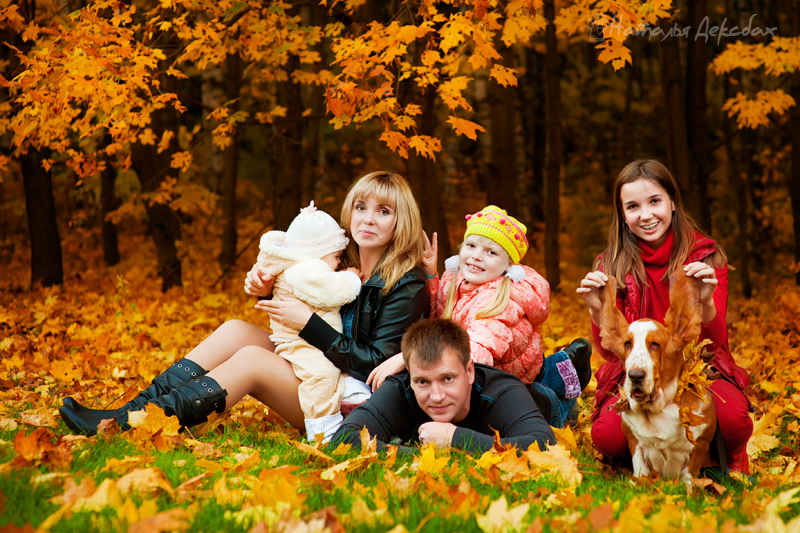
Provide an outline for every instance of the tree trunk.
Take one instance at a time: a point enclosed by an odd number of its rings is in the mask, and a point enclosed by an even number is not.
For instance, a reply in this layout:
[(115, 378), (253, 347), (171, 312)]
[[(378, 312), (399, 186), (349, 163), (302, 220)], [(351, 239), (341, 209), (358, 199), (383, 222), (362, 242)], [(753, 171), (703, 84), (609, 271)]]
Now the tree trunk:
[[(274, 210), (274, 226), (285, 231), (299, 212), (301, 205), (301, 188), (297, 178), (302, 175), (302, 170), (304, 162), (303, 151), (303, 108), (300, 93), (300, 88), (290, 80), (278, 82), (278, 103), (288, 109), (285, 118), (276, 124), (277, 140), (275, 144), (276, 152), (276, 172), (274, 182), (273, 202)], [(285, 68), (289, 72), (299, 69), (300, 65), (298, 57), (291, 55)]]
[[(148, 204), (145, 209), (148, 219), (148, 231), (156, 247), (157, 259), (157, 271), (162, 280), (162, 292), (176, 286), (182, 286), (182, 269), (175, 242), (181, 235), (180, 220), (168, 204)], [(155, 145), (131, 144), (131, 159), (133, 167), (139, 178), (141, 190), (146, 193), (155, 192), (170, 174), (176, 172), (170, 166), (172, 155), (175, 151), (175, 143), (171, 143), (167, 149), (159, 154)], [(165, 130), (177, 131), (177, 119), (175, 110), (171, 107), (166, 107), (152, 113), (152, 128), (156, 138), (161, 138)], [(169, 79), (162, 78), (162, 87), (164, 91), (173, 92)]]
[[(438, 176), (440, 174), (434, 161), (423, 156), (418, 155), (412, 150), (409, 154), (407, 169), (407, 177), (414, 188), (420, 193), (417, 197), (419, 201), (423, 223), (430, 228), (429, 238), (435, 231), (438, 235), (438, 256), (437, 265), (439, 273), (444, 272), (444, 260), (451, 256), (452, 251)], [(418, 134), (433, 136), (435, 132), (436, 118), (435, 113), (436, 91), (430, 86), (425, 89), (418, 102), (421, 104), (422, 110)]]
[(546, 274), (552, 293), (558, 292), (560, 283), (559, 235), (560, 231), (560, 205), (561, 138), (560, 61), (555, 25), (555, 9), (554, 0), (545, 0), (544, 5), (544, 14), (548, 22), (545, 39), (546, 45), (546, 82), (547, 108), (547, 170), (544, 190), (545, 210), (545, 237), (544, 241)]
[[(789, 187), (793, 218), (795, 265), (795, 276), (796, 284), (800, 287), (800, 72), (796, 71), (791, 74), (791, 94), (797, 104), (790, 109), (790, 133), (792, 150), (791, 163), (791, 171), (788, 176)], [(791, 26), (791, 35), (796, 36), (800, 35), (800, 7), (797, 2), (785, 1), (786, 7)]]
[[(666, 119), (667, 129), (667, 143), (669, 158), (669, 167), (679, 184), (682, 193), (687, 196), (691, 191), (689, 178), (690, 174), (689, 152), (687, 138), (684, 92), (679, 47), (679, 39), (670, 37), (659, 41), (659, 61), (665, 109), (663, 115)], [(673, 21), (665, 19), (659, 19), (659, 26), (666, 35)]]
[(704, 39), (699, 39), (697, 34), (707, 13), (707, 0), (694, 0), (688, 2), (688, 25), (691, 29), (687, 43), (686, 88), (686, 118), (687, 138), (691, 153), (689, 182), (692, 188), (686, 190), (689, 211), (695, 216), (702, 229), (710, 233), (712, 228), (711, 214), (708, 196), (708, 165), (707, 140), (708, 136), (707, 113), (707, 90), (708, 46)]
[[(222, 239), (222, 247), (219, 257), (219, 263), (223, 270), (233, 265), (236, 261), (237, 249), (236, 191), (240, 140), (239, 128), (236, 124), (231, 134), (231, 144), (225, 149), (222, 180), (224, 225)], [(240, 110), (241, 68), (241, 59), (238, 53), (228, 55), (226, 62), (227, 69), (226, 80), (226, 98), (231, 103), (229, 107), (232, 115)]]
[(524, 84), (521, 90), (522, 127), (524, 141), (525, 167), (524, 172), (525, 182), (523, 187), (521, 213), (527, 226), (531, 229), (535, 223), (544, 221), (542, 197), (542, 192), (544, 185), (544, 170), (546, 150), (546, 137), (545, 120), (546, 112), (544, 88), (544, 57), (532, 49), (525, 49), (525, 65)]
[[(491, 138), (491, 162), (489, 166), (489, 173), (491, 180), (487, 189), (487, 203), (505, 209), (510, 215), (515, 217), (519, 216), (517, 206), (516, 125), (516, 111), (517, 91), (516, 87), (510, 86), (504, 87), (495, 81), (489, 81), (489, 93), (491, 120), (490, 134)], [(512, 50), (504, 46), (499, 36), (495, 40), (495, 46), (500, 51), (502, 58), (498, 63), (508, 68), (514, 68), (514, 55)]]
[(751, 237), (752, 247), (750, 258), (752, 259), (750, 272), (756, 272), (763, 273), (764, 271), (767, 248), (771, 240), (770, 228), (764, 227), (757, 214), (762, 212), (764, 192), (764, 185), (761, 179), (762, 169), (758, 160), (759, 140), (758, 131), (749, 128), (745, 128), (740, 131), (740, 136), (742, 140), (742, 150), (744, 161), (744, 175), (747, 182), (744, 188), (748, 194), (748, 198), (751, 208), (748, 213), (748, 224), (753, 230)]
[[(112, 164), (112, 157), (107, 155), (104, 158), (106, 166), (101, 175), (101, 196), (100, 201), (101, 213), (102, 235), (104, 262), (106, 266), (114, 266), (120, 262), (117, 228), (114, 223), (106, 219), (106, 215), (118, 208), (118, 200), (115, 193), (115, 185), (117, 174), (117, 170)], [(107, 145), (111, 142), (111, 138), (110, 134), (106, 134), (104, 144)]]
[[(723, 117), (723, 134), (726, 140), (725, 147), (728, 160), (728, 173), (730, 185), (734, 190), (736, 202), (736, 216), (738, 227), (738, 233), (736, 241), (736, 250), (739, 261), (739, 274), (742, 285), (742, 294), (749, 299), (752, 295), (752, 288), (750, 272), (750, 253), (748, 243), (749, 238), (748, 223), (748, 213), (749, 193), (746, 180), (743, 179), (740, 162), (740, 153), (735, 150), (733, 144), (733, 133), (735, 126), (731, 118)], [(724, 97), (725, 101), (733, 96), (733, 90), (729, 78), (725, 75), (724, 82)]]
[(25, 201), (31, 247), (31, 286), (40, 281), (45, 286), (62, 285), (63, 279), (62, 252), (56, 214), (51, 175), (49, 171), (45, 171), (41, 164), (46, 155), (31, 148), (28, 152), (21, 157), (21, 168), (24, 185)]

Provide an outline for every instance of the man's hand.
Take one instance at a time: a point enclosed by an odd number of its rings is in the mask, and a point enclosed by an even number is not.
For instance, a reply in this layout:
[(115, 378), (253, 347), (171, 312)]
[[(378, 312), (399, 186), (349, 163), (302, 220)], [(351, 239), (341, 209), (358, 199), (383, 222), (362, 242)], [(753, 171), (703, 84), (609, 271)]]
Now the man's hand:
[(452, 440), (456, 427), (453, 423), (437, 422), (432, 422), (423, 423), (419, 428), (419, 439), (421, 443), (426, 444), (434, 442), (440, 447), (445, 448), (452, 446)]

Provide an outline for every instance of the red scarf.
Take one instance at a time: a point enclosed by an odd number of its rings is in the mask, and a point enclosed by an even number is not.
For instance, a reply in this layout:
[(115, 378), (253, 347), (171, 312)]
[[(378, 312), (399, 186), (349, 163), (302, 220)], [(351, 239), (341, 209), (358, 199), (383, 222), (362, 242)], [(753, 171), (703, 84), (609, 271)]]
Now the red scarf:
[[(663, 243), (655, 250), (642, 240), (638, 240), (640, 255), (644, 264), (647, 287), (639, 287), (635, 281), (632, 273), (627, 274), (625, 280), (626, 288), (628, 293), (624, 310), (624, 314), (629, 323), (644, 317), (650, 318), (663, 323), (664, 318), (669, 307), (669, 280), (667, 276), (670, 258), (674, 244), (674, 229), (670, 228)], [(707, 237), (700, 232), (696, 232), (692, 249), (684, 264), (702, 260), (711, 254), (716, 250), (716, 244), (714, 240)]]

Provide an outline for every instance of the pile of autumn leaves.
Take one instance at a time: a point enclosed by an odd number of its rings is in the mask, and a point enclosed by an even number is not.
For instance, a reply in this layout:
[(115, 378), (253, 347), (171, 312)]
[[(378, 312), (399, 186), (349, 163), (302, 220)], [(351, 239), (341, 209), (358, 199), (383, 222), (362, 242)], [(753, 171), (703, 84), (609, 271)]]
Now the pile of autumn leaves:
[[(191, 529), (194, 516), (208, 499), (229, 508), (224, 518), (239, 529), (257, 531), (338, 531), (354, 528), (396, 532), (420, 530), (432, 516), (413, 519), (389, 508), (390, 499), (408, 507), (415, 498), (441, 498), (437, 515), (473, 520), (481, 531), (591, 530), (638, 531), (671, 521), (689, 531), (739, 527), (712, 512), (695, 513), (651, 479), (634, 481), (644, 491), (623, 504), (611, 497), (595, 501), (589, 494), (600, 478), (623, 488), (631, 485), (597, 455), (589, 436), (589, 417), (594, 381), (580, 402), (581, 414), (577, 426), (556, 433), (560, 444), (544, 452), (532, 449), (520, 454), (500, 446), (480, 457), (426, 447), (412, 460), (397, 458), (394, 453), (378, 454), (365, 434), (361, 451), (305, 444), (299, 434), (265, 406), (251, 399), (189, 432), (179, 432), (178, 422), (153, 406), (131, 417), (132, 431), (121, 433), (115, 423), (104, 424), (95, 438), (70, 435), (56, 414), (62, 397), (71, 395), (94, 407), (120, 405), (227, 319), (238, 318), (267, 325), (235, 280), (223, 288), (209, 290), (213, 277), (202, 268), (186, 271), (184, 289), (161, 293), (154, 275), (135, 261), (115, 271), (88, 268), (64, 287), (19, 291), (7, 286), (0, 295), (0, 449), (8, 460), (0, 466), (0, 477), (31, 473), (31, 483), (58, 485), (50, 515), (36, 527), (45, 532), (80, 511), (116, 510), (102, 527), (133, 531), (167, 531)], [(796, 436), (800, 427), (800, 393), (794, 393), (794, 384), (799, 381), (800, 291), (788, 285), (749, 301), (733, 297), (729, 313), (733, 354), (755, 379), (750, 394), (757, 407), (756, 430), (749, 449), (757, 485), (751, 487), (745, 479), (737, 494), (710, 480), (697, 480), (695, 492), (720, 501), (713, 504), (718, 513), (736, 505), (746, 510), (751, 527), (782, 531), (799, 525), (780, 513), (796, 504), (794, 495), (800, 485)], [(552, 300), (552, 313), (543, 330), (546, 353), (579, 336), (588, 336), (588, 321), (580, 302), (570, 290)], [(113, 443), (123, 439), (137, 451), (131, 456), (106, 458), (101, 471), (111, 474), (95, 485), (94, 472), (81, 469), (85, 451), (102, 442)], [(155, 464), (160, 456), (175, 450), (192, 453), (194, 473), (174, 485)], [(347, 491), (353, 499), (346, 509), (329, 506), (319, 509), (306, 502), (311, 484)], [(264, 457), (266, 447), (246, 446), (219, 437), (225, 430), (255, 433), (282, 452)], [(521, 498), (517, 492), (529, 481), (546, 478), (548, 484)], [(370, 469), (381, 471), (380, 479), (367, 485)], [(11, 509), (0, 506), (6, 524)], [(752, 502), (749, 507), (737, 504), (739, 498)], [(182, 459), (174, 462), (172, 468), (183, 468)], [(685, 492), (672, 481), (671, 491)]]

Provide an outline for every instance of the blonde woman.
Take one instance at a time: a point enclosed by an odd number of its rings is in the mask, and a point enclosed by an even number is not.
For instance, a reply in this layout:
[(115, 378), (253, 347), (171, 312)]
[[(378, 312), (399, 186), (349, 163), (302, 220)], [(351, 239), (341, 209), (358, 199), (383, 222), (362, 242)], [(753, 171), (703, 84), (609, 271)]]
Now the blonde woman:
[[(342, 409), (343, 413), (369, 396), (369, 388), (363, 383), (374, 368), (399, 351), (402, 335), (409, 326), (427, 316), (430, 306), (426, 277), (420, 266), (424, 253), (424, 238), (418, 205), (407, 182), (402, 176), (389, 172), (372, 172), (353, 183), (343, 204), (341, 222), (350, 240), (340, 267), (355, 267), (360, 271), (363, 284), (357, 299), (342, 307), (343, 332), (339, 332), (311, 311), (310, 307), (295, 299), (264, 299), (272, 293), (274, 278), (265, 274), (256, 264), (245, 279), (245, 293), (261, 298), (256, 306), (269, 314), (272, 322), (298, 331), (301, 338), (321, 351), (335, 366), (348, 375)], [(268, 405), (296, 427), (304, 428), (304, 415), (298, 397), (299, 380), (288, 361), (275, 353), (275, 346), (270, 339), (270, 332), (240, 320), (232, 320), (224, 324), (193, 350), (161, 375), (135, 399), (117, 410), (94, 410), (84, 407), (72, 398), (66, 398), (60, 412), (68, 426), (75, 432), (94, 435), (101, 420), (115, 417), (125, 429), (128, 411), (141, 410), (146, 403), (157, 403), (170, 415), (176, 415), (185, 427), (203, 422), (212, 411), (222, 412), (249, 394)]]

